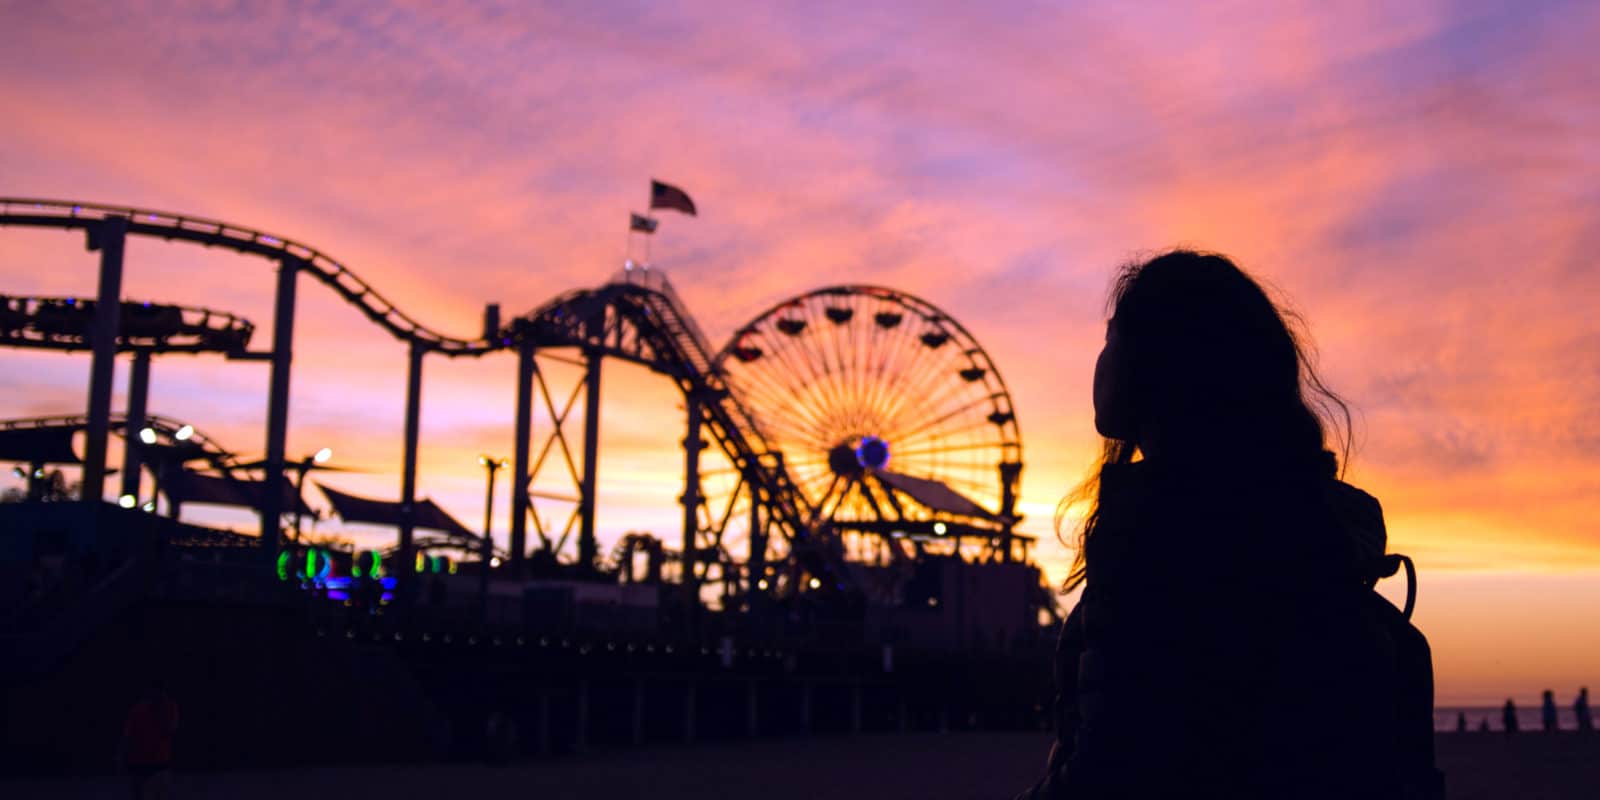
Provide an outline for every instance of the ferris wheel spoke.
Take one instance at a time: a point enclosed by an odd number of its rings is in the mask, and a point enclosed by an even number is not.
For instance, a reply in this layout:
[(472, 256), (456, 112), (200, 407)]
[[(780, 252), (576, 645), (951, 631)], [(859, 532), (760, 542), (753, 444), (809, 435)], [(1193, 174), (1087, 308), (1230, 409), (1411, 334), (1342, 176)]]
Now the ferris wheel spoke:
[(896, 449), (894, 455), (896, 459), (949, 453), (974, 451), (991, 449), (998, 452), (1001, 448), (998, 442), (990, 441), (956, 445), (945, 445), (935, 448), (928, 448), (917, 450)]
[[(827, 507), (830, 500), (834, 500), (840, 481), (845, 479), (837, 475), (828, 476), (826, 487), (817, 497), (817, 501), (814, 505), (821, 517), (826, 518), (830, 516)], [(844, 490), (848, 492), (848, 481)]]
[(858, 294), (851, 297), (853, 316), (849, 329), (852, 392), (863, 411), (870, 418), (871, 407), (867, 397), (869, 386), (866, 364), (866, 351), (870, 346), (873, 326), (868, 308), (867, 296)]
[(762, 372), (764, 381), (775, 387), (781, 387), (789, 394), (804, 394), (810, 384), (815, 382), (817, 375), (813, 365), (796, 360), (800, 354), (791, 353), (787, 335), (773, 329), (755, 329), (758, 342), (767, 345), (763, 355), (750, 362), (743, 362), (742, 366), (753, 372)]
[(925, 324), (920, 315), (912, 314), (911, 318), (897, 327), (898, 334), (891, 348), (885, 352), (879, 366), (877, 383), (880, 388), (881, 404), (884, 416), (890, 425), (899, 424), (896, 420), (898, 409), (906, 400), (906, 375), (912, 374), (916, 364), (928, 358), (931, 349), (922, 344), (920, 331)]
[[(837, 420), (844, 410), (830, 390), (827, 364), (814, 349), (801, 342), (798, 336), (791, 337), (784, 334), (777, 334), (770, 339), (790, 373), (795, 376), (805, 375), (809, 377), (803, 390), (804, 396), (814, 401), (817, 407), (816, 418)], [(815, 315), (808, 312), (806, 305), (802, 304), (799, 309), (808, 330), (815, 330), (816, 320)], [(779, 335), (786, 337), (779, 339)]]
[(757, 344), (767, 344), (761, 356), (751, 361), (739, 363), (739, 371), (753, 383), (769, 388), (779, 395), (790, 396), (803, 393), (807, 386), (807, 376), (788, 362), (787, 354), (781, 349), (781, 342), (763, 333), (756, 334)]
[(850, 423), (850, 400), (842, 390), (841, 380), (843, 369), (839, 354), (838, 331), (839, 325), (826, 318), (826, 301), (805, 305), (809, 315), (809, 325), (819, 332), (819, 339), (810, 340), (816, 345), (814, 355), (824, 367), (825, 376), (819, 385), (828, 395), (836, 411), (836, 420), (846, 425)]
[[(882, 354), (886, 353), (887, 342), (892, 336), (893, 329), (886, 330), (874, 321), (868, 328), (866, 351), (862, 356), (861, 380), (863, 385), (863, 393), (864, 402), (881, 422), (879, 424), (887, 424), (887, 419), (884, 415), (884, 393), (886, 389), (881, 377)], [(878, 309), (882, 307), (875, 297), (869, 308), (863, 309), (863, 314), (870, 314), (875, 320)]]
[[(987, 420), (981, 421), (974, 420), (962, 426), (907, 438), (905, 448), (913, 453), (921, 448), (939, 448), (938, 458), (947, 458), (951, 453), (943, 449), (958, 442), (969, 442), (977, 437), (982, 437), (986, 431), (992, 428)], [(934, 458), (934, 456), (917, 456), (913, 455), (909, 458)]]
[(835, 356), (838, 367), (838, 381), (840, 392), (850, 412), (846, 421), (848, 436), (869, 433), (869, 428), (874, 427), (870, 408), (865, 404), (862, 390), (860, 362), (858, 351), (860, 346), (858, 332), (860, 324), (864, 320), (859, 295), (844, 295), (842, 305), (850, 314), (849, 320), (834, 325), (832, 335)]
[(780, 434), (781, 438), (793, 443), (811, 446), (819, 446), (823, 440), (824, 424), (812, 419), (797, 405), (785, 404), (762, 416), (758, 424), (771, 428)]
[(830, 493), (832, 488), (831, 484), (839, 479), (838, 475), (830, 472), (822, 471), (818, 471), (808, 476), (796, 480), (796, 483), (803, 488), (820, 485), (825, 482), (830, 483), (830, 487), (819, 496), (819, 501), (823, 497)]
[(771, 409), (772, 413), (763, 415), (767, 420), (777, 416), (794, 420), (789, 428), (805, 431), (804, 439), (809, 440), (814, 437), (821, 437), (827, 426), (825, 422), (816, 416), (817, 410), (807, 408), (804, 403), (808, 395), (801, 389), (791, 390), (785, 394), (776, 389), (768, 388), (773, 382), (750, 381), (743, 391), (747, 394), (757, 398), (763, 408)]
[(813, 470), (831, 472), (829, 465), (829, 459), (825, 456), (812, 455), (810, 456), (797, 456), (792, 459), (786, 458), (785, 464), (795, 470)]
[(793, 467), (792, 472), (796, 485), (804, 484), (820, 477), (824, 479), (835, 474), (826, 465), (813, 462), (809, 463), (801, 462)]
[(920, 336), (916, 343), (917, 353), (903, 369), (890, 377), (889, 381), (897, 388), (890, 414), (898, 418), (908, 411), (914, 412), (927, 404), (929, 387), (941, 385), (954, 376), (954, 370), (948, 367), (949, 357), (943, 348), (930, 348), (921, 343)]
[(947, 419), (952, 408), (958, 411), (982, 406), (993, 401), (993, 397), (972, 391), (972, 386), (964, 384), (958, 384), (951, 386), (946, 386), (943, 391), (935, 390), (922, 398), (910, 411), (916, 421), (909, 433), (918, 431), (922, 423), (930, 419), (937, 420), (940, 424)]
[(915, 409), (918, 414), (935, 413), (949, 401), (952, 396), (973, 392), (973, 386), (960, 379), (959, 372), (963, 367), (962, 359), (947, 355), (942, 359), (927, 368), (924, 378), (906, 395), (910, 402), (909, 407)]
[[(878, 435), (885, 435), (888, 430), (894, 427), (892, 408), (895, 393), (898, 389), (895, 382), (887, 379), (883, 369), (883, 358), (864, 369), (869, 374), (865, 379), (868, 383), (863, 392), (863, 403), (869, 407), (874, 418), (881, 429)], [(874, 361), (869, 357), (868, 362)]]
[(991, 405), (995, 398), (986, 395), (974, 398), (970, 397), (962, 399), (960, 404), (946, 410), (926, 412), (937, 416), (924, 416), (919, 423), (902, 434), (909, 439), (917, 434), (937, 427), (963, 414)]

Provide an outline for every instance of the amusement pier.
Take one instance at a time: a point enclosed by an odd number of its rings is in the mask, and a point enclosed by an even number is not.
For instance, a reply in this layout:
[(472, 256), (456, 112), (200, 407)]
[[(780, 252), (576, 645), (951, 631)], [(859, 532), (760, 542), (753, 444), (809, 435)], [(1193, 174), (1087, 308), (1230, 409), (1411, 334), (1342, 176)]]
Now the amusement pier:
[[(102, 770), (118, 738), (127, 700), (152, 681), (181, 689), (185, 701), (183, 766), (199, 768), (422, 760), (554, 758), (586, 750), (719, 740), (961, 730), (1038, 730), (1046, 725), (1057, 603), (1017, 526), (1022, 447), (1018, 418), (998, 366), (967, 329), (932, 303), (895, 288), (859, 285), (802, 288), (713, 344), (660, 270), (631, 260), (604, 285), (571, 289), (513, 317), (488, 304), (478, 336), (449, 336), (397, 307), (342, 260), (291, 238), (191, 215), (59, 200), (0, 199), (0, 232), (28, 226), (81, 234), (99, 277), (91, 294), (45, 297), (0, 295), (0, 346), (88, 354), (88, 404), (53, 416), (0, 421), (0, 458), (27, 485), (0, 504), (0, 635), (6, 691), (6, 770), (37, 773)], [(402, 458), (393, 496), (371, 497), (340, 490), (326, 453), (288, 453), (298, 293), (327, 290), (352, 305), (408, 352)], [(611, 358), (640, 365), (675, 382), (683, 401), (681, 530), (629, 533), (605, 548), (595, 536), (604, 363)], [(516, 390), (509, 460), (482, 459), (488, 480), (484, 527), (475, 531), (424, 496), (428, 477), (418, 471), (419, 423), (427, 363), (451, 358), (500, 359)], [(277, 275), (270, 330), (230, 312), (125, 297), (121, 280), (130, 236), (228, 251)], [(207, 419), (172, 419), (146, 402), (163, 355), (211, 357), (270, 372), (262, 440), (228, 443), (206, 433)], [(301, 534), (317, 494), (341, 521), (391, 527), (393, 544), (375, 549), (322, 545)], [(207, 505), (249, 509), (260, 519), (256, 531), (225, 531), (190, 515)], [(498, 545), (489, 528), (501, 469), (511, 526)], [(128, 369), (125, 408), (112, 407), (117, 370)]]

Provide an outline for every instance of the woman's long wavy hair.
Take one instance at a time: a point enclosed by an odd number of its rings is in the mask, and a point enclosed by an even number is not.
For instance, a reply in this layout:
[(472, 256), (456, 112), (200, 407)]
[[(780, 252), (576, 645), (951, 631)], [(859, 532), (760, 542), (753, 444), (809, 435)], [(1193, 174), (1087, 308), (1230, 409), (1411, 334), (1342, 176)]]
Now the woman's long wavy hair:
[[(1223, 255), (1176, 249), (1120, 268), (1106, 306), (1116, 333), (1121, 392), (1118, 411), (1143, 431), (1160, 430), (1162, 447), (1182, 457), (1337, 474), (1352, 445), (1351, 416), (1347, 405), (1319, 377), (1303, 320), (1294, 311), (1272, 300), (1260, 284)], [(1070, 591), (1086, 579), (1085, 547), (1099, 520), (1101, 470), (1107, 464), (1127, 464), (1142, 456), (1137, 440), (1105, 438), (1100, 458), (1086, 478), (1056, 507), (1056, 535), (1065, 542), (1062, 527), (1070, 508), (1088, 501), (1089, 509), (1076, 531), (1076, 556), (1062, 591)], [(1328, 448), (1330, 430), (1339, 455)]]

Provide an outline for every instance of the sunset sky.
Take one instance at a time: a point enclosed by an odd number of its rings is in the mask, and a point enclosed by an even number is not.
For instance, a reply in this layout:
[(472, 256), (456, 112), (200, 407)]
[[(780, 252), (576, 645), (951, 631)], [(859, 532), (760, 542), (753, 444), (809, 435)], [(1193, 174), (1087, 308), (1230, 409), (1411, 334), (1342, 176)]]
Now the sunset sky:
[[(686, 187), (701, 207), (698, 219), (664, 215), (652, 253), (715, 341), (780, 299), (828, 284), (858, 282), (898, 287), (945, 308), (986, 346), (1010, 385), (1024, 437), (1023, 530), (1041, 538), (1040, 560), (1057, 580), (1072, 554), (1054, 541), (1050, 511), (1095, 455), (1089, 386), (1112, 268), (1137, 253), (1181, 244), (1225, 252), (1276, 287), (1309, 322), (1328, 382), (1356, 408), (1358, 447), (1347, 475), (1384, 502), (1393, 548), (1414, 555), (1423, 574), (1418, 620), (1435, 643), (1440, 703), (1485, 702), (1600, 684), (1600, 139), (1600, 8), (1585, 3), (932, 3), (880, 7), (851, 3), (466, 3), (266, 4), (0, 2), (0, 194), (125, 204), (224, 219), (309, 242), (342, 260), (411, 314), (444, 331), (475, 336), (484, 302), (518, 314), (565, 290), (600, 283), (622, 262), (628, 211), (642, 209), (652, 175)], [(397, 497), (406, 350), (327, 291), (302, 283), (291, 417), (290, 454), (332, 446), (338, 463), (368, 470), (328, 479), (348, 491)], [(600, 525), (605, 541), (634, 528), (676, 537), (683, 410), (671, 384), (638, 368), (607, 364)], [(483, 515), (480, 452), (510, 456), (514, 362), (506, 356), (427, 364), (420, 488), (474, 529)], [(137, 239), (129, 245), (126, 297), (216, 307), (256, 321), (260, 346), (269, 342), (273, 273), (265, 260)], [(150, 411), (185, 419), (250, 457), (262, 451), (267, 367), (176, 355), (155, 362)], [(0, 228), (0, 294), (91, 294), (96, 265), (78, 233)], [(86, 399), (86, 355), (0, 353), (0, 418), (80, 412)], [(392, 534), (346, 529), (366, 542)]]

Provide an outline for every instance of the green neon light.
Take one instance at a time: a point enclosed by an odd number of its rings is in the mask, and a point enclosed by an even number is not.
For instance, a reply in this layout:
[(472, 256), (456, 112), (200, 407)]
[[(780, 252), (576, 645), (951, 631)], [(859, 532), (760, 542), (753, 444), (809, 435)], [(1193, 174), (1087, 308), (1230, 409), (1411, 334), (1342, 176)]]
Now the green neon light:
[(290, 553), (286, 551), (280, 553), (277, 559), (277, 563), (276, 570), (278, 579), (285, 581), (289, 580), (288, 567)]

